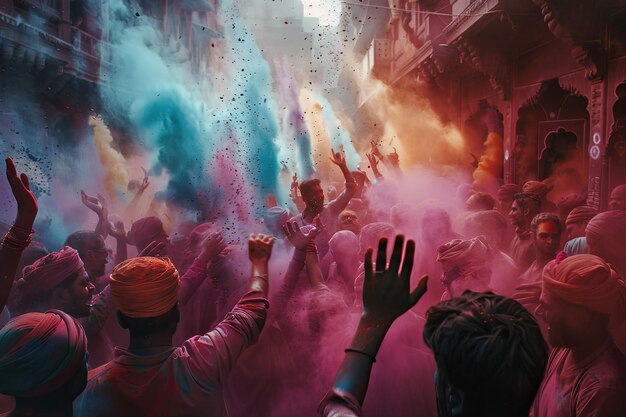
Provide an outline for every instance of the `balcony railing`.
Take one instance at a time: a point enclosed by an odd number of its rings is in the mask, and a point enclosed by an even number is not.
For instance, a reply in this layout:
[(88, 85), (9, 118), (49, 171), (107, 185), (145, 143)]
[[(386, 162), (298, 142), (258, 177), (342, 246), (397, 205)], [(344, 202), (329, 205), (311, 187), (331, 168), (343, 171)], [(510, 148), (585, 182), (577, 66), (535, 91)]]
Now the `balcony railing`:
[(69, 11), (70, 0), (0, 0), (0, 40), (2, 44), (2, 59), (14, 59), (21, 62), (20, 56), (36, 57), (38, 69), (43, 69), (49, 62), (61, 73), (70, 73), (79, 78), (95, 82), (99, 81), (99, 71), (102, 64), (109, 65), (101, 60), (101, 48), (106, 47), (102, 40), (90, 33), (71, 25)]

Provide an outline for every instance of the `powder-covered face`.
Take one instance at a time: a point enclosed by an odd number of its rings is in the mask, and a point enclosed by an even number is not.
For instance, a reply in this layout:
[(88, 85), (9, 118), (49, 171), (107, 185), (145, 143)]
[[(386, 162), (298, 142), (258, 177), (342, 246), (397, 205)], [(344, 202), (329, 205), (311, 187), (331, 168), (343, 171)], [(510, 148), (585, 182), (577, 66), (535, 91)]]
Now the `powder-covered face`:
[(338, 217), (338, 230), (347, 230), (351, 231), (357, 235), (361, 232), (361, 225), (357, 214), (350, 210), (344, 210)]
[(538, 224), (534, 237), (536, 249), (541, 253), (548, 256), (555, 256), (560, 244), (560, 239), (561, 233), (559, 228), (553, 221), (544, 221)]
[(98, 239), (93, 242), (93, 246), (87, 250), (87, 257), (84, 261), (89, 264), (89, 270), (94, 276), (90, 278), (94, 279), (103, 275), (104, 275), (109, 253), (103, 240), (102, 239)]
[(518, 205), (519, 204), (515, 201), (511, 204), (511, 209), (508, 214), (509, 217), (513, 226), (520, 226), (524, 224), (525, 218), (524, 213), (524, 209)]
[(580, 237), (584, 237), (587, 224), (586, 222), (581, 222), (577, 223), (571, 223), (566, 226), (567, 237), (568, 239), (569, 240)]
[(555, 296), (548, 291), (542, 291), (540, 299), (540, 304), (536, 311), (536, 315), (542, 319), (547, 325), (547, 336), (549, 344), (553, 347), (562, 347), (569, 348), (575, 346), (586, 337), (587, 327), (589, 325), (588, 312), (582, 307), (571, 304), (566, 302), (560, 298)]
[(619, 210), (626, 211), (626, 185), (622, 185), (617, 187), (612, 191), (610, 196), (608, 205), (610, 210)]
[(81, 268), (76, 277), (68, 289), (64, 290), (62, 310), (76, 318), (89, 316), (91, 310), (93, 293), (96, 287), (90, 282), (89, 277), (84, 268)]
[(324, 192), (320, 184), (315, 184), (312, 188), (302, 195), (303, 199), (307, 206), (315, 211), (319, 211), (323, 208), (324, 204)]

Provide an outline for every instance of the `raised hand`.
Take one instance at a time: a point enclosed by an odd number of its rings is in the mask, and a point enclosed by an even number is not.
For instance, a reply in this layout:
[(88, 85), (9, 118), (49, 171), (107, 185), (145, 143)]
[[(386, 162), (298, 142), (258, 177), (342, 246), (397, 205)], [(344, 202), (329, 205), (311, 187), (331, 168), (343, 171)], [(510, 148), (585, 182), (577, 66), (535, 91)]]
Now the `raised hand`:
[(100, 195), (102, 194), (97, 194), (97, 198), (100, 203), (100, 204), (102, 207), (102, 215), (104, 219), (108, 219), (108, 208), (107, 201), (104, 196)]
[(143, 192), (147, 189), (150, 184), (148, 176), (147, 175), (143, 177), (142, 183), (139, 187), (139, 192)]
[(89, 196), (84, 190), (81, 190), (81, 200), (83, 204), (91, 210), (95, 212), (99, 217), (104, 217), (104, 213), (105, 209), (103, 202), (98, 199), (98, 197)]
[(294, 173), (293, 177), (292, 178), (291, 189), (297, 189), (298, 187), (298, 178), (297, 173)]
[(208, 261), (212, 259), (221, 253), (226, 249), (227, 245), (223, 237), (220, 232), (213, 232), (208, 234), (204, 239), (201, 244), (202, 249), (201, 256)]
[(331, 162), (340, 167), (345, 167), (346, 165), (346, 161), (344, 153), (342, 148), (340, 148), (338, 152), (335, 152), (331, 147), (331, 159), (330, 157)]
[(380, 159), (382, 159), (382, 155), (378, 147), (378, 144), (376, 140), (372, 140), (371, 142), (370, 140), (371, 148), (371, 153), (372, 155), (377, 157)]
[(388, 159), (391, 164), (396, 167), (399, 166), (399, 155), (397, 152), (396, 148), (394, 147), (393, 149), (394, 151), (388, 155)]
[(149, 245), (144, 248), (138, 256), (141, 257), (161, 257), (166, 246), (164, 242), (152, 241)]
[(38, 210), (38, 205), (36, 197), (30, 189), (29, 180), (25, 172), (18, 176), (17, 171), (12, 158), (6, 158), (6, 174), (12, 193), (17, 204), (17, 214), (15, 222), (17, 226), (30, 231), (35, 220)]
[[(314, 226), (317, 226), (307, 234), (303, 233), (298, 225), (295, 221), (289, 221), (284, 224), (282, 228), (284, 233), (286, 237), (293, 246), (297, 249), (302, 251), (306, 250), (308, 244), (320, 233), (321, 229), (318, 225), (319, 223)], [(319, 216), (316, 216), (316, 218), (319, 222)]]
[(106, 231), (117, 240), (125, 239), (126, 234), (124, 224), (122, 221), (117, 221), (114, 223), (106, 221), (108, 230)]
[(253, 263), (261, 261), (266, 263), (270, 258), (273, 245), (276, 239), (273, 236), (261, 234), (251, 234), (249, 238), (248, 244), (249, 258)]
[(366, 153), (366, 156), (369, 162), (370, 166), (373, 171), (376, 171), (378, 166), (378, 161), (375, 155), (374, 154)]
[[(390, 325), (396, 318), (403, 314), (415, 305), (426, 291), (428, 276), (423, 276), (414, 292), (410, 292), (410, 278), (413, 267), (415, 250), (415, 244), (414, 240), (409, 240), (403, 254), (404, 238), (403, 234), (395, 237), (394, 249), (387, 269), (387, 239), (383, 238), (379, 242), (378, 251), (376, 259), (376, 270), (374, 271), (372, 262), (373, 248), (366, 250), (364, 267), (365, 273), (363, 293), (364, 316), (368, 316), (377, 322)], [(405, 258), (401, 269), (400, 269), (402, 258)]]

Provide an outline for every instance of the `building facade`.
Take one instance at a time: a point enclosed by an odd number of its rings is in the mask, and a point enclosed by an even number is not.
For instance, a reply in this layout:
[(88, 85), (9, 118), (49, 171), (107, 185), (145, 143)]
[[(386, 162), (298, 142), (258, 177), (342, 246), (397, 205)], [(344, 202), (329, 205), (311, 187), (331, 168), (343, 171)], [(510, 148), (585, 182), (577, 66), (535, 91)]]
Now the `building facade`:
[(463, 133), (472, 152), (478, 155), (487, 131), (484, 112), (494, 110), (500, 115), (503, 134), (503, 162), (502, 181), (521, 184), (530, 179), (543, 180), (549, 178), (563, 189), (586, 191), (588, 204), (600, 208), (605, 208), (611, 188), (626, 181), (626, 3), (621, 0), (577, 0), (389, 0), (391, 11), (388, 27), (383, 36), (373, 40), (365, 57), (369, 71), (390, 84), (397, 84), (409, 77), (423, 81), (431, 94), (433, 107), (442, 119), (456, 124)]

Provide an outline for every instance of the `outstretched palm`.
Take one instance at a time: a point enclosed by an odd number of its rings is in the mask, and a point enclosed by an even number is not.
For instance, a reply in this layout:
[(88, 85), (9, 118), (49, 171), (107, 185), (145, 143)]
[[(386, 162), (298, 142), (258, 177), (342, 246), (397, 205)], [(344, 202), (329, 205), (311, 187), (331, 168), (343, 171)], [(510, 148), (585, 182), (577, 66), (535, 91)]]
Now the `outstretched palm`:
[(414, 260), (415, 244), (414, 240), (409, 240), (404, 251), (404, 261), (401, 270), (400, 268), (403, 256), (404, 236), (399, 234), (395, 240), (393, 252), (387, 269), (387, 239), (383, 238), (379, 242), (375, 271), (372, 263), (373, 249), (369, 248), (366, 252), (364, 265), (365, 273), (363, 292), (364, 315), (370, 316), (380, 322), (389, 324), (416, 304), (426, 291), (428, 278), (424, 276), (420, 281), (417, 288), (411, 293), (410, 288), (410, 278)]
[(29, 179), (25, 173), (18, 175), (12, 158), (6, 158), (6, 175), (18, 208), (16, 223), (19, 221), (23, 227), (31, 228), (38, 211), (38, 204), (35, 195), (30, 189)]
[(286, 237), (292, 245), (296, 248), (300, 250), (305, 250), (308, 244), (320, 233), (321, 229), (319, 218), (317, 215), (314, 220), (315, 228), (311, 230), (308, 234), (304, 234), (299, 227), (295, 221), (290, 221), (286, 222), (283, 226), (283, 231)]

